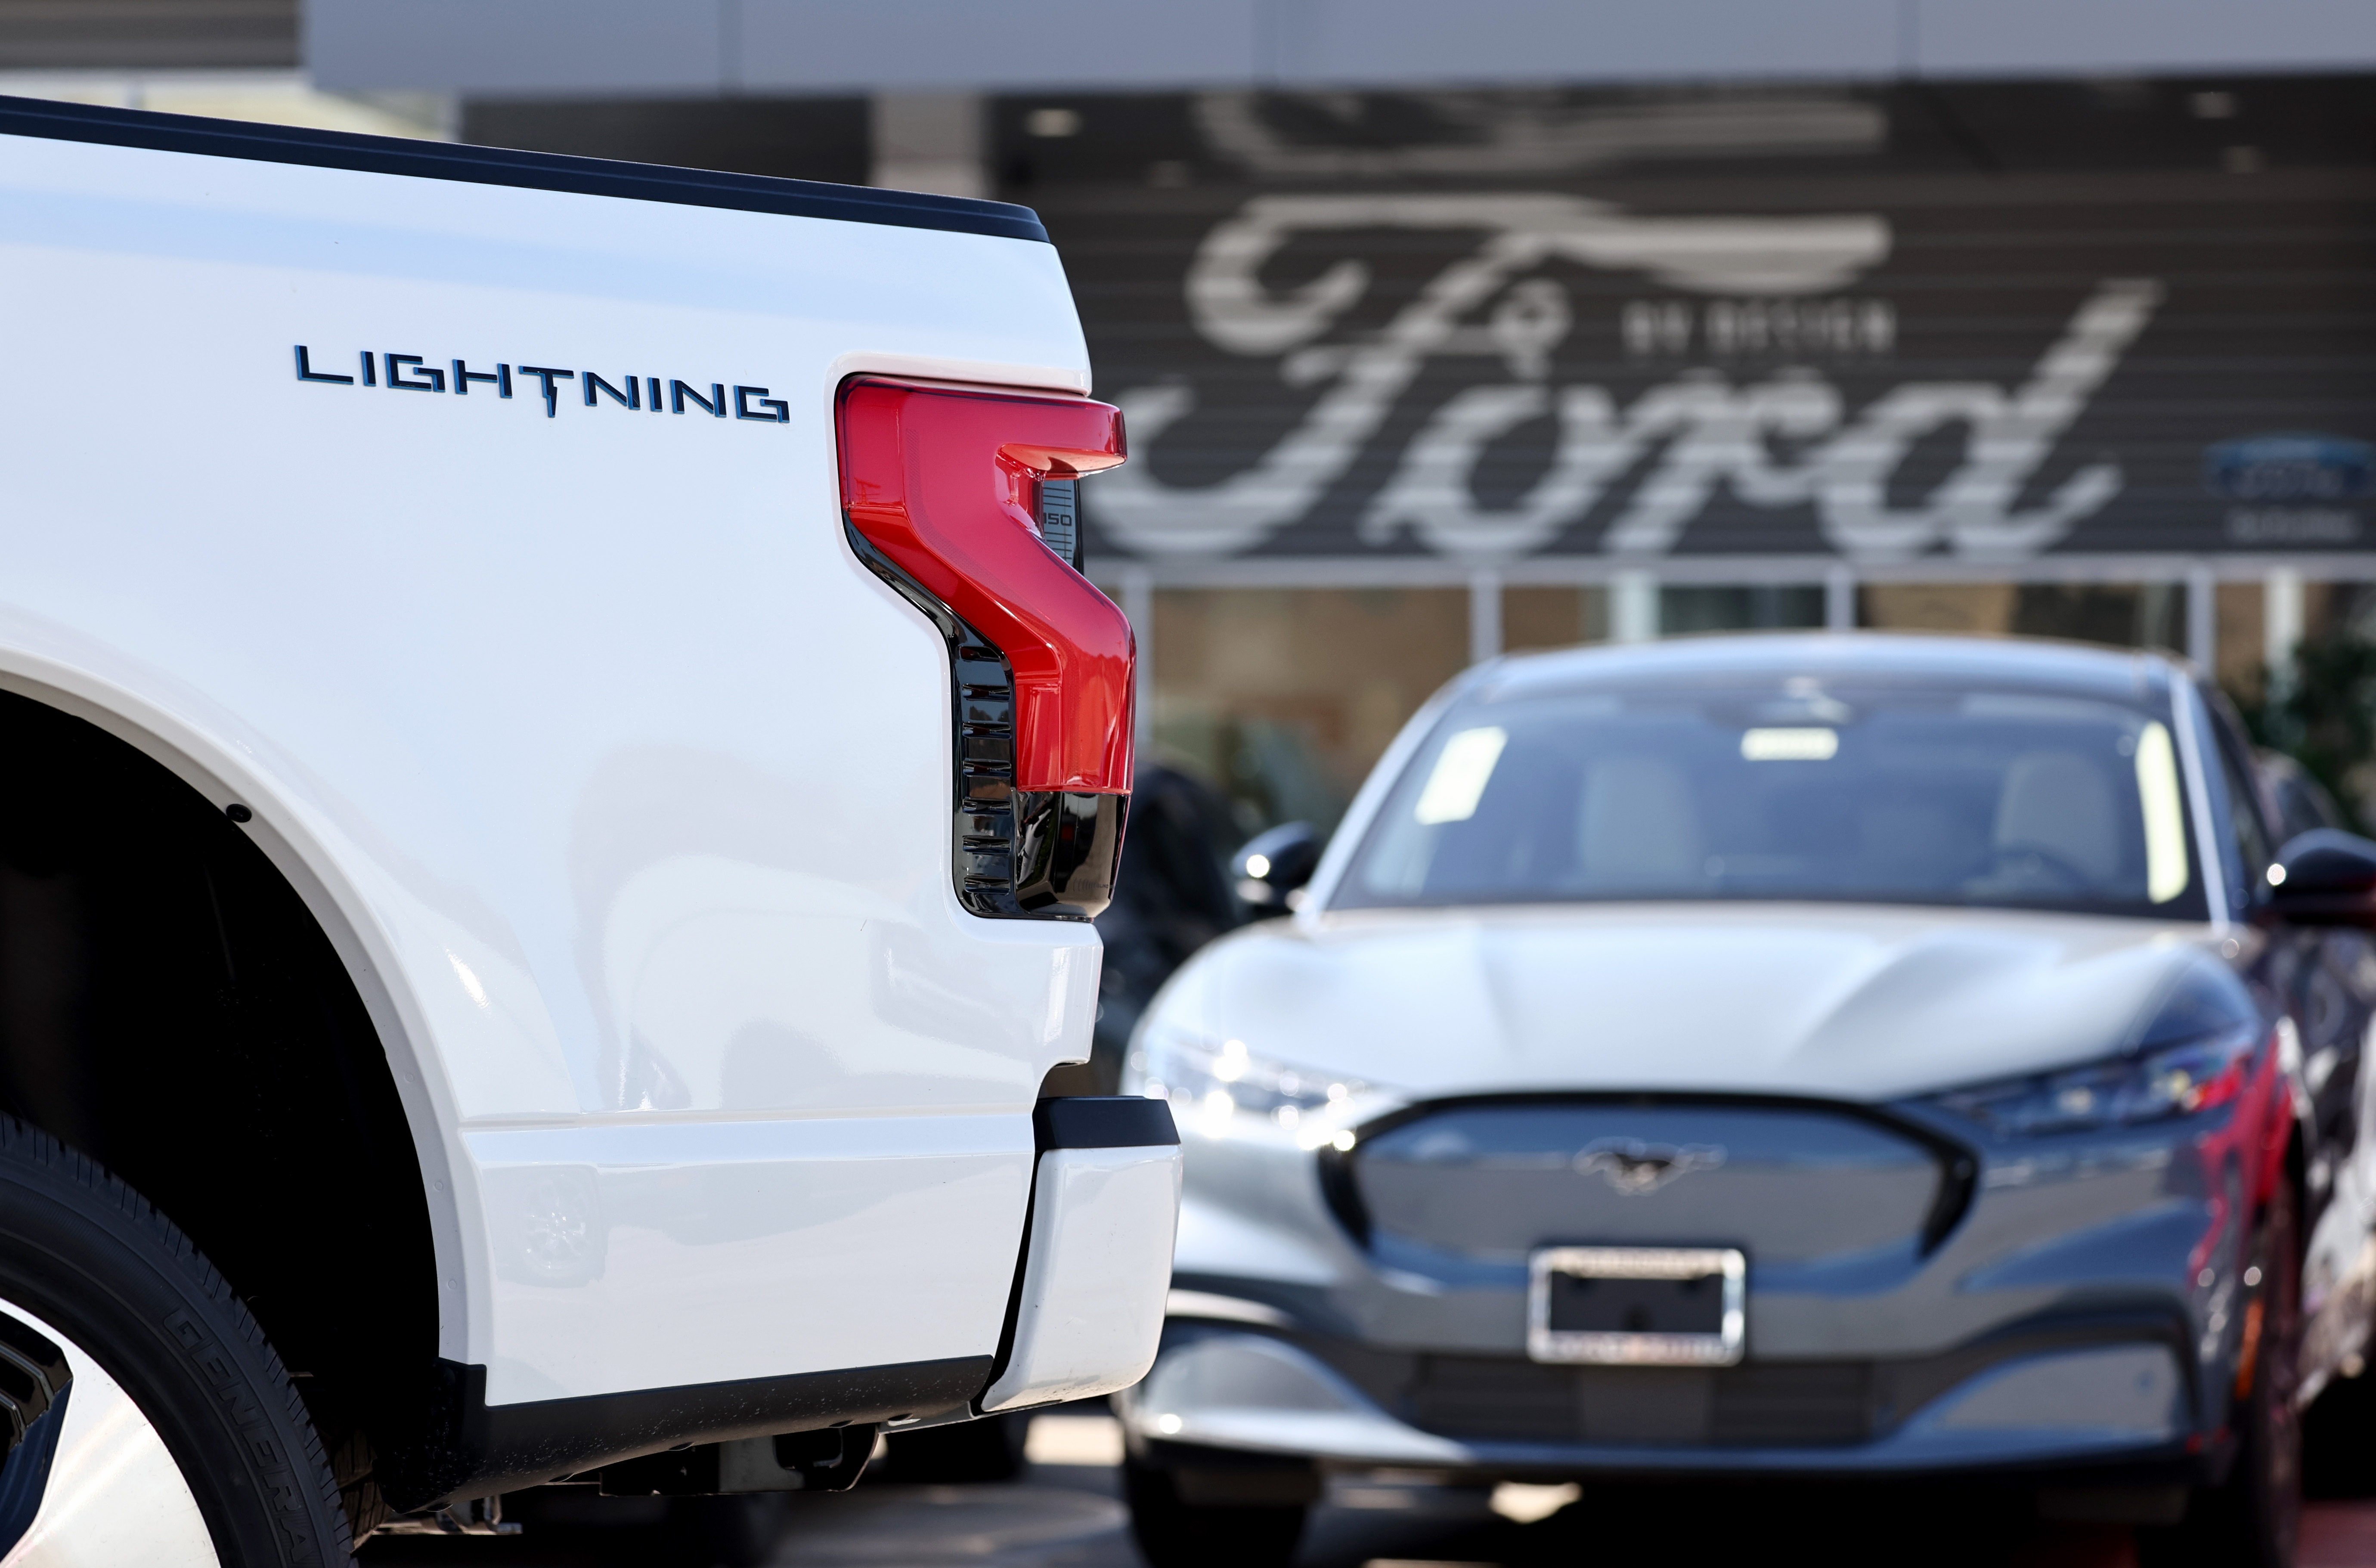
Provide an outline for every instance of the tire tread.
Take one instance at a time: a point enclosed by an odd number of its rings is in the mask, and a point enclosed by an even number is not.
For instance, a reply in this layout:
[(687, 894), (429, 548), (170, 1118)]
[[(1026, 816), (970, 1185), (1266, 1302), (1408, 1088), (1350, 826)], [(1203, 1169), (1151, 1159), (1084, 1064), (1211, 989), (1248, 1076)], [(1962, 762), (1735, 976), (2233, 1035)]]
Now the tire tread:
[(204, 1301), (242, 1348), (258, 1362), (266, 1396), (277, 1399), (299, 1442), (289, 1460), (299, 1486), (310, 1485), (334, 1531), (316, 1561), (342, 1568), (353, 1560), (352, 1528), (339, 1485), (302, 1395), (258, 1322), (230, 1284), (184, 1232), (144, 1196), (95, 1160), (14, 1116), (0, 1111), (0, 1183), (6, 1183), (7, 1165), (29, 1166), (58, 1185), (77, 1189), (97, 1200), (97, 1207), (116, 1217), (131, 1239), (150, 1244), (152, 1258), (170, 1266), (185, 1289)]

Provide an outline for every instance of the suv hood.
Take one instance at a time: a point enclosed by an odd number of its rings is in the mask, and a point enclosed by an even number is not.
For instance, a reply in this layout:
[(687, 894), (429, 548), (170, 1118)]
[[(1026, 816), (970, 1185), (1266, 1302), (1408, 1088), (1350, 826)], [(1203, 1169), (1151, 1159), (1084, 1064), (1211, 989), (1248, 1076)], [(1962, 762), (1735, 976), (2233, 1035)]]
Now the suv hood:
[(1422, 1097), (1511, 1090), (1601, 1089), (1759, 1092), (1868, 1100), (1893, 1099), (2103, 1057), (2122, 1049), (2175, 972), (2220, 941), (2206, 925), (2008, 911), (1800, 904), (1665, 905), (1343, 912), (1256, 926), (1212, 945), (1182, 970), (1153, 1008), (1148, 1027), (1243, 1041), (1254, 1054)]

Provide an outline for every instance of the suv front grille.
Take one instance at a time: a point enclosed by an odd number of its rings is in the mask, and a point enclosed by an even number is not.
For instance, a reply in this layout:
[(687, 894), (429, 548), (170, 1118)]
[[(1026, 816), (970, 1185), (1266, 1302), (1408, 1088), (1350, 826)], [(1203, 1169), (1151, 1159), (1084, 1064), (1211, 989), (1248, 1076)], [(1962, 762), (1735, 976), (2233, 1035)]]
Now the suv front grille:
[(1550, 1366), (1514, 1359), (1431, 1355), (1421, 1357), (1409, 1396), (1408, 1420), (1443, 1436), (1485, 1441), (1606, 1443), (1614, 1445), (1809, 1446), (1862, 1443), (1874, 1431), (1874, 1368), (1870, 1362), (1746, 1364), (1718, 1369)]
[(1649, 1096), (1527, 1095), (1453, 1100), (1414, 1107), (1364, 1131), (1351, 1154), (1321, 1153), (1322, 1181), (1333, 1208), (1359, 1241), (1403, 1257), (1522, 1261), (1537, 1247), (1560, 1243), (1740, 1246), (1762, 1264), (1801, 1263), (1903, 1247), (1910, 1261), (1936, 1244), (1967, 1196), (1970, 1164), (1919, 1130), (1860, 1109), (1813, 1102)]
[(2160, 1343), (2182, 1358), (2189, 1341), (2185, 1320), (2156, 1313), (2107, 1313), (2031, 1322), (1957, 1347), (1916, 1356), (1817, 1361), (1750, 1361), (1718, 1369), (1545, 1364), (1518, 1357), (1386, 1349), (1329, 1336), (1293, 1334), (1283, 1336), (1324, 1360), (1396, 1419), (1446, 1437), (1467, 1442), (1718, 1448), (1785, 1448), (1853, 1445), (1883, 1437), (1926, 1406), (1999, 1364), (2025, 1357), (2100, 1346)]

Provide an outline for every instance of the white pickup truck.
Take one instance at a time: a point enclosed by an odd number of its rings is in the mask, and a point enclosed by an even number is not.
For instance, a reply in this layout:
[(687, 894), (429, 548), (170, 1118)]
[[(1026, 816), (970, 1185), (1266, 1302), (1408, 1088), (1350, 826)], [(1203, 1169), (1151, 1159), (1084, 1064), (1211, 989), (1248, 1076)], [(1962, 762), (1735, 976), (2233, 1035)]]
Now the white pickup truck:
[(611, 1493), (725, 1493), (847, 1485), (877, 1436), (1122, 1387), (1152, 1360), (1168, 1282), (1180, 1165), (1169, 1112), (1156, 1101), (1041, 1098), (1051, 1069), (1086, 1058), (1131, 762), (1133, 646), (1128, 624), (1076, 571), (1073, 482), (1123, 457), (1119, 414), (1096, 401), (1066, 279), (1032, 213), (1001, 204), (0, 100), (0, 1555), (83, 1564), (339, 1564), (375, 1527), (488, 1528), (501, 1494), (560, 1483)]

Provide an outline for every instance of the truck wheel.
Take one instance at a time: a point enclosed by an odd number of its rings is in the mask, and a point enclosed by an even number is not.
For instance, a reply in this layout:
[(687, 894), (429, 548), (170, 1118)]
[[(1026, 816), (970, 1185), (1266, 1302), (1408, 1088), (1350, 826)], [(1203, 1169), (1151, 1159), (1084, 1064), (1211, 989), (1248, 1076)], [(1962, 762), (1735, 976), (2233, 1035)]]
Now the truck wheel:
[(2300, 1381), (2299, 1262), (2294, 1194), (2282, 1182), (2265, 1218), (2251, 1261), (2263, 1277), (2258, 1301), (2247, 1305), (2247, 1336), (2256, 1340), (2247, 1387), (2241, 1389), (2230, 1414), (2239, 1446), (2229, 1475), (2222, 1486), (2196, 1489), (2180, 1526), (2138, 1531), (2139, 1556), (2147, 1568), (2198, 1564), (2224, 1568), (2293, 1568), (2302, 1504), (2302, 1423), (2296, 1401)]
[(1309, 1510), (1302, 1504), (1205, 1505), (1183, 1503), (1169, 1472), (1126, 1458), (1123, 1470), (1124, 1490), (1136, 1544), (1151, 1568), (1284, 1568), (1293, 1560)]
[[(62, 1384), (0, 1472), (0, 1523), (30, 1529), (31, 1558), (92, 1564), (220, 1564), (221, 1568), (343, 1568), (352, 1554), (339, 1492), (304, 1406), (253, 1317), (191, 1241), (139, 1195), (98, 1165), (11, 1117), (0, 1116), (0, 1360), (39, 1362), (44, 1347), (55, 1349)], [(25, 1386), (21, 1363), (0, 1381), (13, 1403)], [(0, 1417), (0, 1441), (14, 1426)]]

